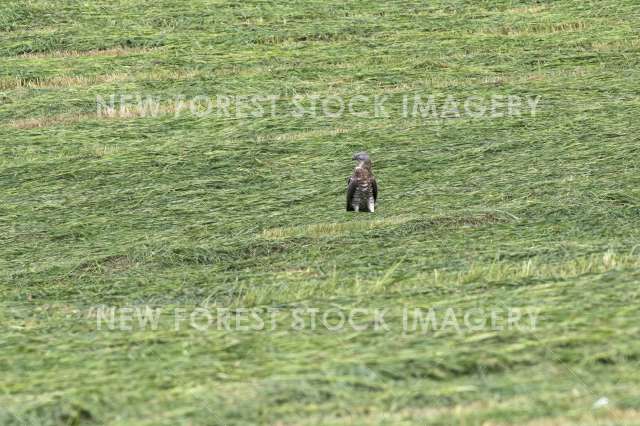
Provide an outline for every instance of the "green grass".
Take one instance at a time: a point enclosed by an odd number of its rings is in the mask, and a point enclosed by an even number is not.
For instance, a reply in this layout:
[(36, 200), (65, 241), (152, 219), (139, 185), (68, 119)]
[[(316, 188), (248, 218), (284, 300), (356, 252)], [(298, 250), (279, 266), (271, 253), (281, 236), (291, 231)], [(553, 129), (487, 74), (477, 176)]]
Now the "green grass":
[[(0, 4), (0, 322), (0, 425), (145, 425), (204, 424), (361, 425), (441, 424), (640, 425), (640, 289), (640, 29), (640, 8), (634, 0), (527, 2), (510, 1), (342, 2), (96, 1), (7, 1)], [(389, 118), (264, 116), (243, 118), (173, 113), (170, 101), (177, 95), (280, 95), (279, 110), (296, 94), (343, 97), (388, 95)], [(540, 96), (537, 114), (487, 119), (469, 118), (429, 120), (401, 116), (402, 97), (417, 94), (464, 100), (467, 96)], [(475, 309), (537, 309), (540, 315), (535, 330), (402, 331), (403, 308), (463, 312)], [(278, 310), (275, 330), (175, 329), (173, 310), (199, 308)], [(293, 330), (288, 326), (295, 308), (385, 310), (389, 330)], [(381, 191), (375, 215), (344, 212), (345, 179), (352, 171), (351, 154), (362, 149), (370, 152)], [(158, 117), (97, 117), (96, 98), (114, 93), (153, 95), (166, 101)], [(96, 310), (100, 307), (157, 307), (161, 313), (158, 329), (111, 330), (97, 327)], [(604, 396), (610, 404), (599, 408), (593, 404)]]

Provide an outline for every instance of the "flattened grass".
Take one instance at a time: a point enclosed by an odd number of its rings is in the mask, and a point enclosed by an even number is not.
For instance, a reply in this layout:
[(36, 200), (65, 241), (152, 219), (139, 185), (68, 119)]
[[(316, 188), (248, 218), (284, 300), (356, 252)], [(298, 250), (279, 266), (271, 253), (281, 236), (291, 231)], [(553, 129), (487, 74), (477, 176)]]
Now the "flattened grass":
[[(638, 6), (635, 1), (482, 2), (370, 3), (158, 1), (88, 2), (38, 0), (0, 4), (0, 242), (0, 348), (0, 423), (18, 425), (133, 424), (638, 424), (640, 235), (639, 88)], [(388, 97), (389, 117), (300, 117), (284, 114), (249, 117), (176, 115), (171, 99), (201, 95), (280, 95), (279, 112), (293, 95)], [(403, 94), (458, 98), (515, 95), (541, 97), (537, 114), (495, 118), (422, 119), (402, 116)], [(504, 312), (510, 307), (540, 311), (536, 330), (403, 330), (404, 309)], [(278, 330), (244, 331), (175, 327), (174, 309), (278, 309)], [(385, 310), (389, 330), (296, 330), (287, 327), (296, 308)], [(368, 149), (380, 187), (380, 201), (375, 215), (354, 215), (344, 212), (344, 179), (352, 172), (351, 154)], [(101, 307), (160, 308), (158, 329), (97, 329), (96, 312)], [(162, 98), (161, 115), (141, 117), (136, 109), (97, 117), (95, 97), (121, 93)]]

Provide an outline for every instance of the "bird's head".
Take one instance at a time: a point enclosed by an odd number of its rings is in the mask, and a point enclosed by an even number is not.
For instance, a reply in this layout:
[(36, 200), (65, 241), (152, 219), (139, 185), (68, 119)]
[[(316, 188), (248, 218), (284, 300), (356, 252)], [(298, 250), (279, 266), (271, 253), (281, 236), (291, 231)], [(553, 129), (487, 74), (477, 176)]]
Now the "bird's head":
[(369, 160), (369, 155), (368, 153), (363, 151), (364, 152), (359, 152), (353, 155), (352, 160), (355, 160), (360, 162), (363, 161)]

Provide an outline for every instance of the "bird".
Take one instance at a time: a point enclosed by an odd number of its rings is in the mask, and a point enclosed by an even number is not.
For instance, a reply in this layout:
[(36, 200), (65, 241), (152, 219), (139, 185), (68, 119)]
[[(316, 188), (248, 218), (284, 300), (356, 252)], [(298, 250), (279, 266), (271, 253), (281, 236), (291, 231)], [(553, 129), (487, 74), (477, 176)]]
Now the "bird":
[(347, 180), (347, 191), (346, 210), (358, 212), (374, 212), (377, 199), (378, 190), (376, 181), (372, 171), (372, 163), (368, 153), (364, 152), (359, 152), (353, 155), (352, 160), (358, 161), (352, 175)]

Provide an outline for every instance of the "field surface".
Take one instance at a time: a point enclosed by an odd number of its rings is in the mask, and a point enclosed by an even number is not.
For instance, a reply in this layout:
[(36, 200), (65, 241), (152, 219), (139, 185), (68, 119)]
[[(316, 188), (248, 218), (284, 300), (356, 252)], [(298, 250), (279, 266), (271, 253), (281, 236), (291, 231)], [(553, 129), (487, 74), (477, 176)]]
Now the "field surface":
[[(570, 1), (289, 2), (4, 0), (0, 5), (0, 420), (1, 425), (511, 425), (640, 425), (640, 6), (636, 0)], [(345, 213), (345, 181), (353, 169), (352, 153), (363, 150), (370, 152), (381, 193), (375, 214)], [(469, 97), (499, 101), (493, 115), (455, 114)], [(326, 100), (330, 114), (292, 114), (294, 96), (310, 111), (312, 99)], [(434, 96), (437, 114), (411, 114), (414, 95)], [(482, 329), (467, 326), (464, 314), (483, 319), (491, 312), (498, 322)], [(356, 108), (372, 114), (338, 113), (339, 99), (358, 100)], [(263, 98), (246, 115), (235, 100), (258, 95)], [(424, 330), (421, 313), (435, 312), (439, 326)], [(504, 319), (519, 311), (526, 327), (507, 327)], [(518, 114), (505, 114), (505, 103), (521, 98)], [(341, 316), (356, 312), (358, 328), (340, 323)], [(158, 100), (153, 112), (137, 102), (137, 97)], [(315, 328), (309, 324), (312, 311), (327, 317)], [(385, 114), (374, 115), (375, 98), (384, 99)]]

